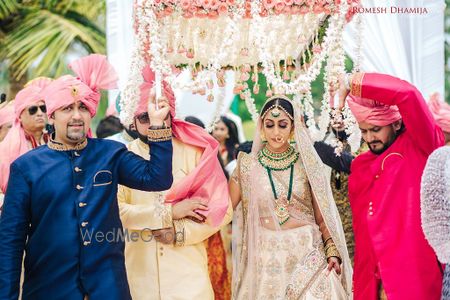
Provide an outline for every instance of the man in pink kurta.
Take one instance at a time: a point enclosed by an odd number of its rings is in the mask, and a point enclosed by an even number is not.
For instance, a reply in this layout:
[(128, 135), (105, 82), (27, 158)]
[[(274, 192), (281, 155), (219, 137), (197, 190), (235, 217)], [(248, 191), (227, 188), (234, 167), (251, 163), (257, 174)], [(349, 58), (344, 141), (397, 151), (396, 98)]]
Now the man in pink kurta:
[[(441, 129), (437, 126), (420, 92), (413, 86), (407, 82), (391, 76), (379, 74), (357, 73), (346, 83), (351, 92), (347, 101), (359, 124), (364, 140), (368, 143), (370, 151), (360, 155), (352, 162), (349, 180), (349, 197), (352, 210), (355, 239), (354, 293), (355, 300), (365, 300), (378, 299), (384, 292), (389, 300), (436, 300), (440, 299), (442, 280), (442, 271), (434, 252), (426, 240), (421, 227), (420, 204), (420, 188), (421, 176), (428, 157), (435, 149), (443, 145), (444, 139)], [(341, 93), (342, 100), (347, 93)]]

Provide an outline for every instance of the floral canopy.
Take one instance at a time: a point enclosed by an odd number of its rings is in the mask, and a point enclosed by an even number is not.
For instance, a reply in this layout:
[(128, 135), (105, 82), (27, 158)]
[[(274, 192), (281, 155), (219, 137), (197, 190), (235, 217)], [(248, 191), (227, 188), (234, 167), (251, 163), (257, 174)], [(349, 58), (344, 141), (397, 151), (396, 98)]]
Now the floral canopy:
[[(165, 80), (175, 88), (205, 95), (208, 101), (223, 101), (224, 92), (214, 96), (213, 87), (217, 86), (221, 88), (225, 86), (225, 70), (231, 69), (236, 72), (234, 90), (245, 101), (252, 118), (256, 121), (257, 113), (252, 96), (247, 84), (249, 78), (254, 82), (253, 93), (259, 94), (258, 72), (264, 74), (267, 84), (267, 96), (274, 94), (282, 94), (293, 95), (294, 101), (299, 101), (307, 119), (307, 126), (314, 140), (323, 139), (328, 128), (333, 105), (329, 89), (337, 84), (339, 74), (344, 73), (345, 54), (343, 48), (343, 28), (351, 19), (360, 4), (357, 0), (135, 0), (135, 21), (136, 47), (133, 55), (129, 80), (123, 94), (121, 106), (121, 117), (126, 121), (131, 120), (139, 94), (139, 86), (143, 82), (141, 71), (148, 62), (155, 72), (158, 86), (161, 80)], [(320, 116), (317, 123), (314, 113), (311, 84), (317, 77), (325, 63), (324, 91)], [(344, 111), (346, 130), (351, 133), (355, 123), (350, 111)], [(188, 82), (182, 82), (177, 76), (181, 69), (190, 69), (192, 79)], [(215, 121), (220, 116), (218, 111)]]

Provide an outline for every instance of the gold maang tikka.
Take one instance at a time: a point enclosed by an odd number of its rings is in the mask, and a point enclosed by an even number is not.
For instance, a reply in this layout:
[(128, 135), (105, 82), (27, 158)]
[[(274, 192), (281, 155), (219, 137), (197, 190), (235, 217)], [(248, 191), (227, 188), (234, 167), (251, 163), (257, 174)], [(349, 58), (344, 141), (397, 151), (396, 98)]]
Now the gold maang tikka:
[(274, 109), (271, 110), (271, 113), (272, 117), (276, 118), (280, 116), (281, 113), (278, 107), (278, 105), (276, 105)]
[[(263, 115), (261, 115), (261, 119), (264, 119), (265, 115), (270, 111), (271, 116), (275, 118), (279, 117), (281, 114), (281, 110), (286, 113), (287, 116), (292, 120), (293, 120), (293, 116), (288, 112), (280, 105), (278, 104), (278, 100), (276, 103), (267, 109)], [(267, 103), (274, 99), (282, 99), (287, 101), (292, 104), (292, 101), (287, 97), (283, 95), (275, 95), (266, 100), (266, 104)]]

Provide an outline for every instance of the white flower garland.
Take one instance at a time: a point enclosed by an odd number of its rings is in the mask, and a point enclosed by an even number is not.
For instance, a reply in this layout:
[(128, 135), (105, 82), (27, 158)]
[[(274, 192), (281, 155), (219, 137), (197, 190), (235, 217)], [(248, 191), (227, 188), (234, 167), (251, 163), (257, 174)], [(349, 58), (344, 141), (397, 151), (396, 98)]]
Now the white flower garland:
[(223, 88), (219, 88), (219, 94), (217, 95), (216, 108), (214, 114), (214, 116), (211, 122), (207, 127), (206, 129), (208, 132), (212, 132), (216, 124), (220, 119), (224, 105), (225, 99), (226, 90), (225, 87), (221, 87)]
[(131, 60), (131, 66), (127, 84), (123, 92), (119, 105), (121, 110), (120, 113), (120, 117), (123, 124), (131, 124), (133, 121), (134, 113), (136, 110), (138, 99), (140, 99), (140, 93), (139, 86), (143, 83), (142, 70), (145, 66), (144, 56), (145, 50), (144, 42), (147, 37), (144, 24), (143, 23), (145, 13), (144, 9), (136, 8), (137, 32), (137, 37), (134, 51)]
[(245, 103), (248, 110), (251, 115), (252, 120), (256, 123), (258, 119), (259, 115), (255, 105), (254, 98), (253, 98), (249, 89), (246, 89), (246, 90), (242, 92), (244, 97)]

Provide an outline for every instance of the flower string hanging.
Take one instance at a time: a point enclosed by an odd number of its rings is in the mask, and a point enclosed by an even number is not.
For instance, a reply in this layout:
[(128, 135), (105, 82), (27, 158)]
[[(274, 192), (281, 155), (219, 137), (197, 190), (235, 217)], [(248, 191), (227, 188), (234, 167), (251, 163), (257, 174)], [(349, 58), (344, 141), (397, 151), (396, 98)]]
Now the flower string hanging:
[[(129, 80), (123, 93), (121, 105), (122, 120), (130, 120), (138, 98), (139, 85), (143, 82), (140, 73), (144, 65), (149, 63), (157, 76), (172, 85), (174, 89), (186, 90), (203, 95), (209, 101), (218, 101), (213, 121), (217, 120), (223, 105), (225, 80), (223, 75), (225, 69), (239, 70), (234, 91), (244, 100), (253, 120), (257, 120), (257, 111), (252, 94), (247, 85), (249, 78), (253, 81), (253, 93), (258, 94), (260, 90), (258, 79), (259, 70), (266, 77), (267, 87), (266, 95), (277, 93), (290, 94), (294, 95), (294, 100), (300, 103), (305, 113), (307, 126), (314, 140), (323, 139), (330, 123), (331, 101), (328, 86), (336, 86), (338, 75), (344, 71), (344, 62), (345, 56), (342, 45), (342, 33), (345, 25), (351, 18), (360, 0), (135, 0), (135, 18), (136, 48), (133, 54)], [(311, 93), (311, 83), (318, 77), (325, 62), (325, 89), (320, 108), (320, 116), (316, 124), (314, 105)], [(173, 69), (191, 69), (193, 79), (184, 83)], [(219, 95), (214, 95), (212, 91), (215, 82), (220, 89)], [(354, 130), (351, 119), (346, 130)], [(251, 68), (255, 70), (250, 78)]]

